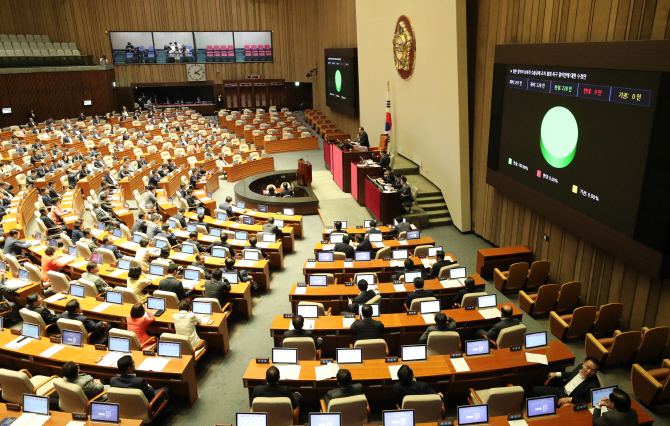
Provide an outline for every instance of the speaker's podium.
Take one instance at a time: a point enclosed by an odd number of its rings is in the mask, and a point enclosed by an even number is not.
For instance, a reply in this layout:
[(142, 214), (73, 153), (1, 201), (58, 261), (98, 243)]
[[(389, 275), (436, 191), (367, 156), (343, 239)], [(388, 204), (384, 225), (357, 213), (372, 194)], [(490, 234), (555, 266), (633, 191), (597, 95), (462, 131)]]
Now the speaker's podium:
[(311, 187), (312, 179), (312, 166), (310, 162), (306, 162), (302, 159), (299, 159), (298, 162), (297, 177), (297, 181), (298, 185)]

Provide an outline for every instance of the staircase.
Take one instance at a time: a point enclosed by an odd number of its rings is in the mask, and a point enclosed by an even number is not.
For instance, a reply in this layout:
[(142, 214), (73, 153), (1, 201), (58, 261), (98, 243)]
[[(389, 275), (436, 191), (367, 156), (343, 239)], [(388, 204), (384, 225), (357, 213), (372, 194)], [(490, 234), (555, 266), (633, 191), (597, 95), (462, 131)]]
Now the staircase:
[(423, 192), (419, 191), (417, 198), (417, 205), (426, 212), (429, 218), (429, 227), (440, 226), (452, 225), (452, 220), (450, 216), (448, 208), (440, 191), (428, 192)]

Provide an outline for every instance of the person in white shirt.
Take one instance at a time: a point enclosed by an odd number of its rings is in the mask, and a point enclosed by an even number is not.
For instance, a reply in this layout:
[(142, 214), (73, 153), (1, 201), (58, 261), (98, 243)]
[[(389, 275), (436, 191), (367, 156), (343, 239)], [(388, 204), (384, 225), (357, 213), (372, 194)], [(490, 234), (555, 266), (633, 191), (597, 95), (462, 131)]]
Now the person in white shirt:
[(550, 380), (557, 379), (554, 385), (542, 386), (533, 386), (531, 392), (536, 396), (546, 396), (555, 395), (557, 399), (557, 405), (561, 406), (567, 403), (571, 403), (576, 404), (590, 401), (590, 390), (600, 386), (597, 376), (600, 363), (597, 359), (591, 357), (587, 357), (582, 364), (569, 373), (551, 372), (548, 377)]
[(135, 257), (138, 262), (143, 270), (148, 270), (151, 262), (151, 258), (157, 258), (160, 254), (160, 249), (155, 247), (149, 247), (149, 243), (150, 241), (147, 237), (143, 237), (139, 244), (141, 246), (137, 249)]
[(179, 303), (179, 312), (173, 315), (174, 326), (176, 334), (182, 335), (187, 337), (192, 347), (196, 347), (200, 342), (201, 340), (196, 332), (196, 327), (203, 317), (201, 315), (197, 315), (192, 312), (192, 303), (190, 298), (184, 298)]

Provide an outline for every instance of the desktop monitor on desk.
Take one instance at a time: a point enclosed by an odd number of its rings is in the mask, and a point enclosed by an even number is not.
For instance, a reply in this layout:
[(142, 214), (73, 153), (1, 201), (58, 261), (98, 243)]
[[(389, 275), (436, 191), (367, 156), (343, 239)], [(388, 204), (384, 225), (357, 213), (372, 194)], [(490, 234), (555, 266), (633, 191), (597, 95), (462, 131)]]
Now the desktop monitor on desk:
[(407, 231), (406, 236), (406, 240), (409, 240), (420, 239), (420, 231), (418, 230), (414, 230), (416, 231)]
[(297, 315), (301, 315), (303, 318), (312, 319), (317, 319), (319, 316), (319, 305), (297, 305)]
[(163, 312), (166, 308), (166, 299), (157, 297), (148, 297), (147, 300), (147, 309), (156, 311), (163, 310)]
[(222, 279), (226, 279), (230, 284), (238, 284), (238, 278), (239, 278), (237, 273), (225, 273), (225, 271), (222, 275)]
[(336, 361), (338, 365), (353, 364), (359, 364), (363, 363), (363, 357), (362, 348), (337, 348), (336, 351)]
[(187, 224), (187, 228), (186, 226), (188, 232), (197, 232), (197, 225), (195, 224)]
[(136, 233), (133, 236), (133, 242), (137, 244), (139, 244), (144, 237), (143, 235)]
[(484, 424), (489, 422), (488, 413), (488, 407), (485, 403), (481, 405), (477, 405), (463, 406), (457, 407), (458, 417), (458, 425)]
[(364, 228), (371, 228), (371, 224), (372, 220), (364, 220)]
[(466, 341), (466, 356), (473, 356), (486, 355), (490, 354), (489, 340), (485, 339), (480, 339), (478, 340), (472, 340)]
[(184, 281), (199, 281), (201, 276), (201, 269), (188, 266), (190, 267), (185, 268), (184, 271)]
[(294, 216), (295, 214), (295, 209), (293, 208), (284, 208), (283, 211), (283, 215), (286, 216)]
[(358, 305), (359, 311), (358, 310), (358, 314), (362, 319), (362, 310), (364, 306), (371, 306), (372, 308), (372, 318), (376, 318), (380, 317), (380, 313), (379, 306), (381, 306), (377, 303), (375, 303), (371, 304), (367, 303), (363, 305)]
[(97, 253), (93, 253), (92, 252), (90, 261), (97, 264), (102, 264), (102, 255)]
[(594, 407), (604, 398), (609, 398), (611, 392), (617, 388), (616, 384), (615, 386), (610, 386), (593, 389), (590, 390), (591, 395), (591, 399), (592, 407)]
[(272, 364), (298, 364), (298, 348), (272, 348)]
[(130, 338), (118, 337), (114, 337), (110, 336), (108, 342), (108, 350), (117, 352), (130, 353), (131, 349)]
[(425, 314), (435, 314), (439, 312), (440, 312), (441, 308), (440, 304), (440, 300), (431, 300), (427, 301), (421, 301), (420, 304), (420, 312), (422, 315)]
[(123, 305), (123, 293), (121, 292), (108, 290), (105, 294), (106, 298), (106, 302), (112, 304)]
[(376, 283), (376, 275), (374, 274), (356, 274), (355, 279), (356, 277), (356, 284), (357, 286), (360, 281), (364, 280), (369, 284), (367, 285), (372, 285)]
[(368, 240), (372, 243), (379, 243), (383, 242), (383, 234), (379, 233), (372, 233), (368, 234)]
[(220, 237), (222, 232), (222, 229), (220, 228), (210, 228), (210, 230), (209, 235), (215, 237)]
[(383, 426), (415, 426), (414, 410), (390, 410), (388, 411), (383, 411)]
[(401, 359), (403, 363), (413, 361), (427, 361), (427, 345), (403, 345), (401, 348)]
[(25, 413), (31, 413), (41, 415), (49, 415), (49, 397), (45, 396), (41, 396), (29, 394), (23, 394), (23, 407), (22, 411)]
[[(213, 258), (226, 258), (226, 255), (228, 251), (227, 248), (223, 247), (213, 247), (211, 253)], [(182, 250), (186, 253), (187, 251)]]
[(404, 282), (408, 284), (413, 284), (415, 278), (421, 278), (422, 276), (422, 272), (420, 271), (409, 271), (404, 273)]
[(168, 245), (168, 243), (166, 240), (160, 239), (157, 238), (155, 241), (155, 246), (156, 248), (160, 248), (164, 247)]
[(208, 316), (211, 316), (213, 311), (213, 307), (212, 302), (206, 301), (193, 301), (192, 304), (193, 308), (193, 313), (196, 314)]
[(78, 297), (83, 298), (85, 295), (85, 288), (83, 285), (71, 283), (70, 286), (69, 290), (69, 294), (74, 297)]
[(181, 342), (160, 341), (160, 339), (157, 344), (157, 350), (156, 355), (160, 357), (177, 358), (181, 358)]
[(245, 209), (245, 202), (241, 201), (239, 201), (236, 203), (236, 207), (240, 209)]
[(246, 231), (236, 231), (235, 234), (235, 238), (236, 240), (245, 241), (248, 239), (248, 232)]
[(334, 244), (343, 243), (344, 234), (331, 234), (330, 237), (330, 244)]
[(39, 339), (40, 335), (40, 328), (38, 324), (23, 322), (22, 325), (21, 331), (21, 335), (37, 339)]
[(227, 221), (227, 214), (224, 212), (217, 212), (217, 220), (226, 221)]
[(466, 268), (464, 267), (456, 267), (458, 268), (453, 268), (449, 269), (449, 279), (461, 279), (466, 277)]
[[(195, 244), (183, 243), (181, 247), (182, 254), (183, 253), (190, 254), (194, 254), (195, 252)], [(216, 247), (212, 249), (214, 251)]]
[(119, 404), (115, 403), (106, 403), (102, 402), (92, 401), (90, 404), (90, 421), (93, 423), (103, 423), (120, 424), (119, 409)]
[(122, 230), (119, 228), (115, 228), (113, 231), (113, 235), (117, 238), (121, 238), (122, 236)]
[(442, 246), (439, 246), (435, 247), (429, 247), (428, 250), (428, 257), (436, 257), (436, 253), (439, 251), (443, 251), (443, 247)]
[(269, 210), (267, 205), (259, 205), (258, 208), (258, 212), (264, 213), (268, 213)]
[(274, 223), (279, 229), (283, 229), (284, 227), (284, 220), (282, 219), (275, 219)]
[(400, 249), (396, 250), (392, 250), (392, 259), (395, 260), (403, 260), (408, 259), (409, 255), (409, 251), (406, 249)]
[(542, 396), (544, 397), (532, 398), (526, 398), (527, 418), (529, 419), (542, 416), (552, 415), (556, 414), (556, 396)]
[(204, 207), (197, 207), (196, 211), (198, 215), (203, 214), (205, 214), (205, 211)]
[(242, 413), (236, 413), (236, 426), (268, 426), (267, 413), (255, 413), (246, 412)]
[(275, 243), (277, 239), (277, 235), (273, 233), (263, 233), (262, 236), (262, 242)]
[(250, 249), (246, 249), (244, 250), (243, 251), (243, 256), (244, 260), (248, 261), (252, 261), (256, 262), (260, 260), (261, 251)]
[(309, 426), (341, 426), (341, 413), (332, 413), (329, 412), (325, 413), (309, 413)]
[(82, 347), (82, 332), (63, 329), (61, 337), (61, 343), (64, 345), (69, 346)]
[(150, 266), (149, 273), (150, 275), (163, 276), (166, 274), (166, 269), (165, 265), (155, 264), (151, 264)]
[(334, 262), (334, 252), (328, 252), (322, 251), (317, 253), (317, 261), (320, 262)]
[(541, 347), (547, 346), (547, 334), (546, 330), (541, 332), (531, 333), (525, 333), (525, 350)]
[(250, 216), (243, 216), (242, 219), (242, 223), (245, 225), (254, 225), (254, 218)]
[[(347, 221), (340, 221), (339, 221), (340, 223), (341, 222), (342, 226), (341, 229), (343, 230), (347, 229)], [(336, 220), (334, 223), (337, 222)]]
[(309, 278), (309, 283), (308, 281), (309, 286), (323, 286), (323, 287), (327, 286), (327, 275), (310, 275)]
[(480, 309), (496, 307), (497, 305), (497, 297), (494, 293), (493, 295), (488, 295), (478, 296), (477, 301), (477, 307)]
[(371, 259), (371, 252), (369, 251), (356, 251), (355, 254), (354, 260), (358, 262), (359, 261), (370, 261)]

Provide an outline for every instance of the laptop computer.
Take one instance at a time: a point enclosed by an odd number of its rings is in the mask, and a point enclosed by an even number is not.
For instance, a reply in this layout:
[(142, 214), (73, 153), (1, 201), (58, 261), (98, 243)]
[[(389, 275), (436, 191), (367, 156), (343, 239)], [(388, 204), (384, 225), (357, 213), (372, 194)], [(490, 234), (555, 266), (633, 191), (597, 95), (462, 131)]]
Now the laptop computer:
[(338, 365), (355, 364), (363, 364), (363, 353), (362, 348), (337, 348), (336, 351), (336, 361)]
[(556, 396), (542, 396), (544, 397), (530, 398), (526, 398), (527, 418), (529, 419), (542, 416), (552, 415), (556, 414)]
[(404, 273), (404, 282), (409, 284), (413, 284), (415, 278), (421, 278), (422, 276), (422, 272), (420, 271), (409, 271)]
[(371, 306), (372, 308), (372, 318), (375, 318), (380, 317), (379, 303), (374, 303), (376, 304), (370, 304), (358, 305), (359, 311), (358, 309), (358, 313), (359, 317), (362, 317), (362, 310), (364, 306)]
[(193, 287), (199, 283), (200, 279), (200, 268), (192, 268), (188, 267), (184, 269), (184, 276), (183, 285), (189, 287)]
[(236, 202), (236, 204), (237, 208), (241, 209), (245, 209), (245, 202), (241, 201), (240, 201)]
[(201, 214), (205, 214), (205, 210), (204, 207), (198, 207), (196, 210), (196, 211), (198, 215)]
[(140, 242), (144, 237), (145, 236), (137, 233), (133, 235), (133, 242), (136, 242), (134, 243), (139, 244)]
[(113, 235), (118, 238), (121, 238), (122, 236), (122, 230), (119, 228), (115, 228), (113, 231)]
[(530, 349), (547, 346), (547, 334), (545, 330), (541, 332), (531, 333), (525, 333), (525, 349)]
[(187, 224), (187, 228), (186, 226), (188, 232), (197, 232), (197, 225), (193, 224)]
[(284, 208), (283, 211), (283, 215), (288, 216), (294, 216), (295, 214), (295, 209), (293, 208)]
[(157, 350), (156, 354), (161, 357), (176, 358), (181, 358), (181, 342), (175, 342), (161, 341), (159, 340), (157, 344)]
[(192, 303), (193, 309), (193, 313), (202, 315), (211, 316), (212, 314), (212, 302), (206, 301), (195, 301), (193, 302)]
[(488, 423), (489, 420), (488, 415), (488, 405), (484, 404), (480, 405), (475, 405), (463, 406), (457, 407), (458, 419), (458, 425), (462, 425), (481, 424)]
[(41, 415), (49, 415), (49, 397), (45, 396), (41, 396), (30, 394), (23, 394), (23, 404), (22, 411), (25, 413), (31, 413)]
[(317, 253), (317, 261), (320, 262), (334, 262), (334, 253), (332, 252), (328, 252), (322, 251)]
[(298, 348), (272, 348), (272, 364), (298, 364)]
[(71, 283), (69, 289), (69, 294), (74, 297), (78, 297), (82, 298), (85, 297), (85, 288), (83, 285), (75, 284)]
[(480, 309), (496, 307), (497, 305), (497, 297), (494, 293), (493, 295), (488, 295), (478, 296), (477, 301), (477, 307)]
[(30, 280), (29, 275), (29, 271), (25, 269), (19, 269), (18, 272), (18, 279), (25, 282), (29, 282)]
[(309, 426), (341, 426), (341, 413), (309, 413)]
[(224, 247), (218, 246), (216, 246), (212, 248), (212, 250), (211, 254), (213, 258), (224, 258), (226, 257), (227, 249)]
[(311, 286), (323, 286), (323, 287), (327, 286), (327, 276), (325, 275), (310, 275), (309, 278), (308, 285)]
[(467, 356), (473, 356), (486, 355), (490, 354), (490, 350), (489, 341), (485, 339), (478, 340), (472, 340), (466, 341), (466, 352), (465, 350)]
[[(181, 247), (181, 252), (183, 253), (190, 254), (194, 254), (195, 252), (195, 245), (187, 243), (183, 243)], [(212, 249), (215, 250), (215, 249), (216, 248)]]
[(368, 240), (372, 243), (381, 243), (383, 240), (383, 235), (380, 233), (372, 233), (368, 234)]
[(354, 260), (357, 261), (370, 261), (371, 259), (371, 252), (369, 251), (356, 251), (355, 254)]
[(157, 264), (151, 264), (149, 270), (149, 274), (152, 275), (159, 277), (162, 277), (166, 275), (166, 271), (167, 267), (165, 265)]
[(117, 352), (130, 353), (130, 338), (120, 337), (115, 337), (109, 336), (108, 346), (108, 350), (111, 351)]
[(222, 232), (222, 229), (220, 228), (210, 228), (210, 230), (209, 235), (215, 237), (220, 237)]
[(319, 316), (319, 306), (317, 305), (298, 305), (297, 308), (297, 315), (300, 315), (308, 319), (317, 319)]
[(283, 229), (284, 227), (284, 220), (282, 219), (275, 219), (274, 223), (279, 229)]
[(244, 241), (246, 241), (248, 238), (248, 232), (246, 231), (236, 231), (235, 234), (235, 240)]
[(402, 345), (401, 348), (401, 356), (402, 362), (419, 361), (427, 361), (427, 345)]
[(267, 413), (254, 413), (247, 412), (243, 413), (236, 413), (236, 426), (267, 426)]
[[(2, 261), (0, 261), (0, 271), (1, 271), (5, 272), (6, 270), (6, 263)], [(76, 248), (75, 249), (76, 251)]]
[(58, 241), (54, 239), (50, 239), (48, 244), (51, 246), (58, 247)]
[(113, 403), (109, 403), (93, 401), (90, 404), (90, 421), (94, 423), (120, 424), (119, 411), (119, 404)]
[(121, 305), (123, 304), (123, 293), (121, 292), (108, 290), (106, 293), (106, 302), (114, 304)]
[(23, 322), (22, 325), (21, 331), (21, 335), (27, 338), (39, 339), (40, 335), (40, 328), (38, 324), (29, 323), (27, 322)]
[(409, 251), (406, 249), (400, 249), (396, 250), (392, 250), (392, 259), (395, 260), (404, 260), (408, 258), (409, 256)]
[(428, 250), (428, 257), (435, 257), (437, 252), (439, 251), (443, 251), (443, 247), (441, 246), (437, 246), (439, 247), (429, 247)]
[(383, 413), (383, 426), (415, 426), (414, 410), (384, 410)]
[(156, 248), (160, 248), (164, 247), (168, 245), (168, 243), (166, 240), (157, 238), (155, 241), (155, 246)]
[(82, 347), (82, 332), (63, 329), (61, 336), (61, 344), (69, 346)]
[(371, 224), (372, 220), (364, 220), (364, 228), (371, 228)]
[(440, 312), (441, 308), (440, 304), (440, 300), (438, 299), (439, 300), (421, 301), (420, 304), (420, 312), (422, 315), (425, 314), (435, 314), (439, 312)]
[(344, 234), (333, 234), (331, 235), (330, 236), (330, 244), (334, 244), (343, 243)]

